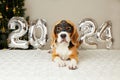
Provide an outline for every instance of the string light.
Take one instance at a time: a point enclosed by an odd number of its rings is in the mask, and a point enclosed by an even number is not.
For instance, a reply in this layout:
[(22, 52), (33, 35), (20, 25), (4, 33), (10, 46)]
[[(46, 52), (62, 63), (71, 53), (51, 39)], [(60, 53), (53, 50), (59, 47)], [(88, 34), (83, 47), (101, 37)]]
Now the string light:
[(8, 9), (8, 5), (6, 5), (6, 11), (8, 11), (9, 7)]
[[(8, 0), (6, 2), (6, 10), (7, 12), (9, 8), (8, 7)], [(3, 2), (5, 3), (4, 0)]]
[(12, 10), (15, 16), (16, 10), (16, 8), (14, 0), (13, 1), (13, 10)]

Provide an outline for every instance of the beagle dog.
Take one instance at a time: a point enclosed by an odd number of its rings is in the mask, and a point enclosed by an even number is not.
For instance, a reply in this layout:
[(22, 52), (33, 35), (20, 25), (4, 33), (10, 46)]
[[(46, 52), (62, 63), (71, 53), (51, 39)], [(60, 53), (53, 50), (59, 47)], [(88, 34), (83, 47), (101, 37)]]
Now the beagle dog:
[(78, 60), (78, 53), (77, 49), (80, 44), (80, 42), (78, 40), (79, 34), (78, 36), (77, 27), (69, 20), (62, 20), (55, 24), (54, 28), (53, 26), (52, 35), (51, 45), (52, 51), (52, 60), (56, 63), (61, 67), (68, 66), (68, 68), (73, 70), (77, 68)]

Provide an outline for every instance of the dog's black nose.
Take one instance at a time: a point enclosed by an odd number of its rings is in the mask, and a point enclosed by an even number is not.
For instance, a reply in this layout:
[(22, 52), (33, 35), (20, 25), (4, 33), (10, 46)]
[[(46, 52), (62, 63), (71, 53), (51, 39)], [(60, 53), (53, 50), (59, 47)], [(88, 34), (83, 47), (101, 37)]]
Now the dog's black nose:
[(61, 34), (61, 36), (60, 34), (61, 38), (64, 38), (62, 39), (66, 38), (66, 34)]

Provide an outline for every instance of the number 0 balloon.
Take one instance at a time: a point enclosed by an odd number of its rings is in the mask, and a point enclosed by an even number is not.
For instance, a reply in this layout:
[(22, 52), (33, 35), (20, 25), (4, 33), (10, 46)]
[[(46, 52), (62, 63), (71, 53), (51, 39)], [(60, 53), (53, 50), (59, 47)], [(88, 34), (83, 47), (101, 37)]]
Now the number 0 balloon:
[(46, 21), (43, 19), (39, 19), (34, 22), (36, 23), (32, 23), (30, 26), (29, 31), (29, 41), (31, 45), (35, 48), (39, 48), (44, 45), (45, 45), (45, 44), (47, 41), (47, 34)]

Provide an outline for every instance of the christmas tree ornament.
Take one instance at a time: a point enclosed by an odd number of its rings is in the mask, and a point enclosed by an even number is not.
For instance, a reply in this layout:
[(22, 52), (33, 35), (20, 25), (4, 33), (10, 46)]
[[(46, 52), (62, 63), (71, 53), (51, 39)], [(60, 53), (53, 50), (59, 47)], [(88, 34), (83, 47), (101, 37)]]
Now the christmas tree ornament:
[(0, 19), (4, 18), (3, 17), (1, 11), (0, 14)]
[(2, 1), (0, 1), (0, 6), (2, 3)]
[(6, 1), (6, 0), (2, 0), (4, 4)]
[(6, 33), (4, 32), (6, 31), (4, 27), (2, 29), (2, 33)]
[(39, 48), (45, 45), (47, 41), (47, 31), (46, 24), (46, 20), (42, 19), (37, 19), (36, 21), (31, 23), (30, 25), (29, 32), (29, 41), (31, 45), (35, 48)]
[(10, 33), (8, 39), (8, 47), (12, 48), (16, 48), (27, 49), (28, 47), (28, 41), (24, 40), (20, 40), (20, 36), (21, 38), (24, 34), (25, 36), (25, 32), (26, 33), (28, 29), (28, 25), (26, 21), (23, 17), (15, 17), (11, 18), (8, 24), (8, 28), (11, 29), (15, 29), (17, 27), (19, 28), (15, 30)]
[(81, 44), (81, 48), (88, 49), (88, 48), (90, 49), (93, 48), (91, 49), (101, 48), (105, 48), (110, 49), (112, 46), (112, 40), (111, 25), (112, 27), (111, 21), (107, 21), (103, 23), (99, 28), (97, 24), (95, 21), (95, 20), (87, 18), (86, 18), (82, 20), (79, 25), (79, 33), (81, 34), (80, 39), (81, 40), (84, 42)]

